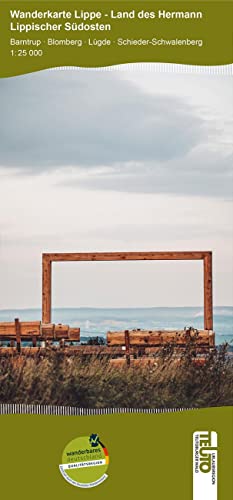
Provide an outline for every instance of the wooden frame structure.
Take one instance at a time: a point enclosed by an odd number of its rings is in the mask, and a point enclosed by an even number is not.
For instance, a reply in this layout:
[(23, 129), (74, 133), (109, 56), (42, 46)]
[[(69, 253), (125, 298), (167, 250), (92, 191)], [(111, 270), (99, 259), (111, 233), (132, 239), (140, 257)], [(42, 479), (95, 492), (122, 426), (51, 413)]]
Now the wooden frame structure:
[(208, 251), (186, 251), (182, 252), (170, 251), (162, 251), (158, 252), (128, 252), (74, 253), (44, 253), (42, 256), (42, 323), (51, 323), (52, 291), (52, 262), (77, 261), (131, 261), (154, 260), (203, 260), (204, 290), (204, 329), (209, 330), (213, 330), (213, 310), (212, 287), (212, 252)]

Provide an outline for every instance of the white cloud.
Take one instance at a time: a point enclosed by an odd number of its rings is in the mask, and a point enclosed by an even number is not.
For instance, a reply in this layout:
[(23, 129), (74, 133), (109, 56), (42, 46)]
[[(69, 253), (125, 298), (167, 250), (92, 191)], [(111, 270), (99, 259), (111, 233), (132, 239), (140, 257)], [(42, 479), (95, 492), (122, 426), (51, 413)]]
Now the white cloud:
[[(54, 73), (49, 72), (0, 82), (8, 97), (14, 90), (16, 102), (7, 100), (2, 121), (7, 124), (4, 129), (0, 176), (0, 233), (1, 285), (0, 308), (15, 307), (35, 307), (41, 305), (41, 253), (47, 251), (176, 250), (214, 250), (214, 282), (215, 304), (230, 305), (233, 299), (232, 228), (232, 205), (229, 200), (232, 193), (229, 134), (232, 120), (229, 103), (229, 82), (223, 78), (165, 75), (127, 72), (108, 75), (104, 73)], [(105, 278), (101, 280), (102, 264), (89, 265), (56, 265), (54, 277), (54, 299), (56, 305), (175, 305), (194, 305), (202, 303), (202, 268), (194, 263), (149, 263), (121, 268), (110, 263)], [(114, 139), (114, 134), (120, 131), (123, 118), (132, 130), (124, 128), (120, 133), (122, 149)], [(79, 146), (74, 140), (77, 129), (82, 138), (89, 137), (89, 144), (82, 140)], [(92, 95), (93, 78), (98, 79), (99, 94)], [(83, 94), (86, 98), (79, 115), (78, 105)], [(104, 135), (108, 148), (104, 151), (100, 135)], [(81, 164), (72, 160), (78, 153), (82, 159)], [(42, 95), (47, 106), (39, 109)], [(122, 109), (128, 109), (128, 116), (121, 117)], [(103, 108), (107, 113), (105, 123), (102, 114)], [(156, 118), (155, 108), (160, 110), (160, 117)], [(67, 143), (62, 142), (62, 137), (69, 138)], [(140, 116), (140, 124), (134, 121)], [(114, 94), (115, 102), (109, 98)], [(54, 78), (59, 80), (54, 86)]]

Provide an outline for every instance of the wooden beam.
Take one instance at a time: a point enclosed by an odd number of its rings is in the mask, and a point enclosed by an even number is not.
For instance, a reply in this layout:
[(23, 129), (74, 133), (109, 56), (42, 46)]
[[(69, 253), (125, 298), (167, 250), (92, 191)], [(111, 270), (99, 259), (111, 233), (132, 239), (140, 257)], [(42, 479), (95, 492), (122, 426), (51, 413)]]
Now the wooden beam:
[[(39, 321), (27, 321), (25, 322), (20, 322), (20, 331), (21, 337), (25, 337), (24, 336), (28, 337), (37, 336), (41, 336), (41, 322)], [(15, 322), (0, 322), (0, 337), (15, 337)]]
[(108, 261), (151, 260), (203, 260), (204, 258), (209, 252), (201, 251), (161, 251), (159, 252), (105, 252), (83, 253), (49, 253), (43, 254), (43, 259), (47, 260), (51, 262), (56, 261)]
[(204, 258), (204, 328), (208, 330), (213, 330), (213, 305), (212, 278), (212, 252), (208, 252), (208, 253)]
[[(107, 344), (109, 347), (114, 346), (126, 346), (126, 351), (133, 346), (142, 346), (147, 347), (160, 346), (164, 346), (167, 344), (172, 344), (176, 346), (184, 346), (190, 344), (190, 343), (196, 346), (210, 346), (214, 345), (214, 335), (212, 331), (206, 330), (195, 331), (183, 330), (166, 331), (160, 330), (149, 331), (149, 330), (130, 330), (125, 331), (107, 332)], [(126, 336), (126, 331), (127, 333), (127, 339)]]
[[(74, 327), (70, 327), (67, 325), (58, 324), (58, 325), (47, 323), (43, 324), (39, 321), (30, 322), (20, 322), (20, 332), (21, 340), (32, 340), (36, 338), (39, 340), (54, 340), (63, 338), (70, 341), (80, 341), (80, 328)], [(0, 322), (0, 340), (7, 340), (16, 339), (16, 329), (15, 322)]]
[(52, 296), (51, 298), (52, 288), (52, 262), (50, 258), (45, 254), (43, 254), (42, 261), (42, 322), (45, 323), (51, 323), (51, 302)]

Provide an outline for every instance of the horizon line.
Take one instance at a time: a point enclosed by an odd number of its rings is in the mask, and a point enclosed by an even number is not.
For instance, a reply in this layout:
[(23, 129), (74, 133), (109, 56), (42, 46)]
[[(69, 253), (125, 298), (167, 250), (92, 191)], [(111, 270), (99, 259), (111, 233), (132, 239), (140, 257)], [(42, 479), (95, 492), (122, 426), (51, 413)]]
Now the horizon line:
[[(204, 309), (204, 307), (200, 305), (192, 306), (184, 306), (112, 306), (114, 307), (108, 306), (71, 306), (65, 306), (59, 307), (59, 306), (52, 308), (52, 311), (64, 309), (74, 310), (81, 309), (93, 309), (98, 310), (113, 309), (117, 310), (118, 309), (126, 309), (124, 310), (131, 309), (193, 309)], [(10, 308), (6, 308), (0, 309), (0, 312), (4, 312), (16, 310), (19, 311), (24, 311), (31, 310), (42, 311), (42, 307), (12, 307)], [(212, 309), (221, 308), (233, 308), (233, 305), (214, 305)]]

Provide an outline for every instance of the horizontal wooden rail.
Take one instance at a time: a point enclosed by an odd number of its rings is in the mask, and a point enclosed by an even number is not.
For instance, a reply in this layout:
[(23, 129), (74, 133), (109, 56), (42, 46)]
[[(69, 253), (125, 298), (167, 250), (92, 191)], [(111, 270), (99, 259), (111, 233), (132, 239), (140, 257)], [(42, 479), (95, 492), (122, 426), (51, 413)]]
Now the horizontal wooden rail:
[(15, 340), (18, 344), (22, 341), (33, 340), (35, 344), (36, 340), (54, 340), (54, 341), (63, 339), (69, 341), (80, 341), (80, 328), (69, 327), (68, 325), (58, 324), (43, 324), (39, 321), (25, 322), (20, 322), (17, 317), (14, 322), (0, 322), (0, 340), (6, 341), (7, 340)]
[(213, 331), (205, 330), (196, 330), (189, 329), (185, 330), (168, 331), (160, 330), (130, 330), (113, 332), (109, 331), (107, 334), (107, 346), (125, 346), (126, 350), (133, 346), (142, 347), (152, 347), (163, 346), (167, 344), (173, 344), (177, 346), (185, 346), (191, 343), (196, 346), (200, 346), (213, 347), (215, 344), (215, 335)]
[(43, 253), (43, 259), (51, 262), (60, 261), (116, 261), (145, 260), (203, 260), (207, 256), (212, 253), (208, 251), (160, 251), (158, 252), (109, 252), (75, 253)]
[[(78, 346), (60, 347), (55, 348), (51, 346), (47, 347), (21, 347), (21, 354), (27, 356), (34, 356), (38, 354), (46, 356), (48, 354), (52, 352), (57, 352), (66, 356), (92, 356), (97, 358), (108, 357), (111, 359), (126, 358), (126, 351), (120, 347), (97, 346), (81, 345), (76, 345)], [(153, 357), (161, 353), (161, 346), (155, 347), (144, 347), (143, 349), (136, 346), (131, 346), (129, 352), (130, 356), (136, 359), (144, 359), (147, 357)], [(13, 354), (17, 355), (17, 347), (0, 347), (0, 356), (8, 356)], [(207, 354), (210, 350), (210, 346), (197, 346), (195, 349), (195, 355)], [(178, 347), (174, 347), (173, 351), (175, 356), (181, 355), (185, 350), (185, 346), (180, 346)]]

